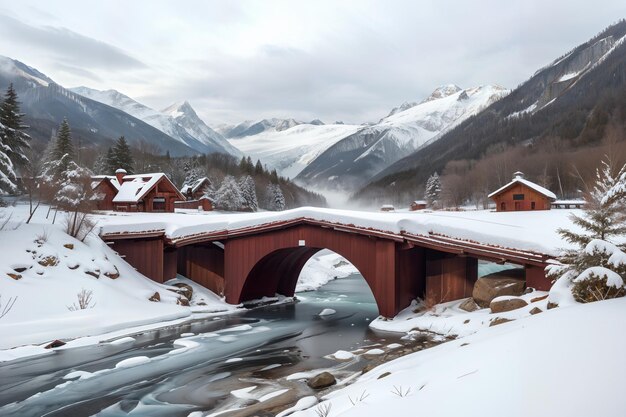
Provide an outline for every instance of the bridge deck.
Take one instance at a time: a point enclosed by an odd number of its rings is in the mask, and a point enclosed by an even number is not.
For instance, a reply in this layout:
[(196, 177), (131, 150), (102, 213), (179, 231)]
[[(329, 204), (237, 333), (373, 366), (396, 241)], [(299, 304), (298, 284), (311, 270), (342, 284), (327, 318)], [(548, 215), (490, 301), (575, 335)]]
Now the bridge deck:
[(350, 232), (409, 242), (454, 253), (466, 253), (487, 258), (514, 261), (516, 257), (525, 262), (544, 262), (545, 258), (555, 256), (561, 248), (569, 246), (555, 231), (560, 227), (574, 228), (569, 216), (574, 210), (559, 210), (528, 212), (507, 212), (499, 213), (487, 211), (463, 212), (403, 212), (389, 213), (311, 208), (300, 208), (281, 212), (241, 213), (231, 214), (189, 211), (173, 213), (141, 213), (106, 215), (96, 215), (101, 236), (108, 237), (163, 235), (171, 245), (180, 246), (200, 241), (221, 240), (237, 236), (254, 234), (303, 222)]

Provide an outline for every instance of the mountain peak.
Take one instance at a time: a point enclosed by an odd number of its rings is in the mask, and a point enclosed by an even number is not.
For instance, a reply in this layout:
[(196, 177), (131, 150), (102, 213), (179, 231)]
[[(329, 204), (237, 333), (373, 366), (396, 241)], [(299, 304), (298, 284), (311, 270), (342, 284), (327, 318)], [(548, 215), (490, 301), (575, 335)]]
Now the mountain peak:
[(162, 113), (171, 116), (175, 118), (182, 116), (187, 116), (198, 117), (195, 111), (188, 101), (184, 100), (184, 101), (177, 102), (162, 110)]
[(443, 98), (447, 97), (456, 93), (462, 90), (460, 87), (454, 84), (447, 84), (438, 87), (432, 92), (430, 96), (423, 100), (422, 103), (423, 103)]

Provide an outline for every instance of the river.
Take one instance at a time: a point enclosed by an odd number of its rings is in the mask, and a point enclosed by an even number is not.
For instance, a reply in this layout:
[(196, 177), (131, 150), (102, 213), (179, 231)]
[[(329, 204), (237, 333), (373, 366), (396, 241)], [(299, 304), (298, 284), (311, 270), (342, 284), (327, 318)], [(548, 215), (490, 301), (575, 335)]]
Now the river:
[[(378, 344), (402, 343), (399, 335), (374, 333), (367, 325), (379, 314), (371, 292), (361, 275), (354, 275), (347, 278), (332, 281), (316, 291), (298, 294), (299, 302), (253, 308), (235, 315), (209, 318), (174, 327), (143, 333), (124, 343), (103, 343), (98, 345), (58, 351), (48, 355), (0, 364), (0, 415), (27, 416), (186, 416), (195, 411), (207, 415), (225, 410), (240, 409), (225, 416), (244, 415), (273, 416), (275, 407), (279, 408), (313, 392), (304, 382), (284, 378), (294, 373), (329, 368), (340, 378), (356, 374), (366, 364), (360, 359), (340, 363), (323, 357), (338, 350), (352, 350)], [(336, 310), (335, 314), (320, 317), (318, 313), (327, 308)]]

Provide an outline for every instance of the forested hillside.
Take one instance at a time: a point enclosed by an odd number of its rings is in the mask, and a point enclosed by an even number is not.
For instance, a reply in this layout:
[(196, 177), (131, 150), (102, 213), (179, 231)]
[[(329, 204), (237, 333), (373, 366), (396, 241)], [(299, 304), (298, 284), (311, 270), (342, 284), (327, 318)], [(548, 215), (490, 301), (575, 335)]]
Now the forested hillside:
[(443, 195), (448, 205), (455, 205), (470, 202), (483, 203), (488, 193), (509, 181), (513, 172), (520, 170), (533, 180), (555, 191), (559, 197), (575, 197), (593, 175), (592, 161), (596, 160), (608, 153), (619, 165), (626, 157), (626, 21), (622, 20), (537, 72), (509, 95), (463, 123), (434, 143), (399, 161), (381, 173), (369, 184), (356, 193), (356, 197), (363, 202), (387, 202), (404, 203), (422, 196), (425, 181), (434, 171), (442, 174)]

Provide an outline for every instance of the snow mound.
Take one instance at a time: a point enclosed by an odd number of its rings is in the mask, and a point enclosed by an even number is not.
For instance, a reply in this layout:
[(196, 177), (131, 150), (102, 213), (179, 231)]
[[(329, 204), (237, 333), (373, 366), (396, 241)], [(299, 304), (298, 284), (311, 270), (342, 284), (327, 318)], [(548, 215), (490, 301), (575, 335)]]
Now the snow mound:
[[(175, 304), (178, 296), (163, 285), (154, 282), (139, 273), (121, 258), (97, 236), (91, 236), (82, 242), (66, 234), (57, 225), (23, 224), (15, 230), (0, 231), (0, 240), (3, 244), (0, 253), (0, 293), (3, 301), (14, 298), (16, 303), (0, 323), (0, 331), (5, 337), (0, 338), (0, 350), (27, 344), (36, 344), (58, 339), (71, 339), (79, 337), (97, 335), (132, 327), (189, 317), (191, 313), (189, 309)], [(81, 310), (79, 299), (81, 293), (90, 295), (90, 299)], [(160, 294), (160, 302), (148, 301), (155, 292)]]
[(336, 310), (329, 308), (325, 308), (327, 309), (324, 309), (317, 315), (322, 316), (332, 315), (336, 313)]
[(348, 360), (353, 359), (355, 355), (353, 353), (343, 350), (339, 350), (334, 353), (331, 356), (338, 360)]

